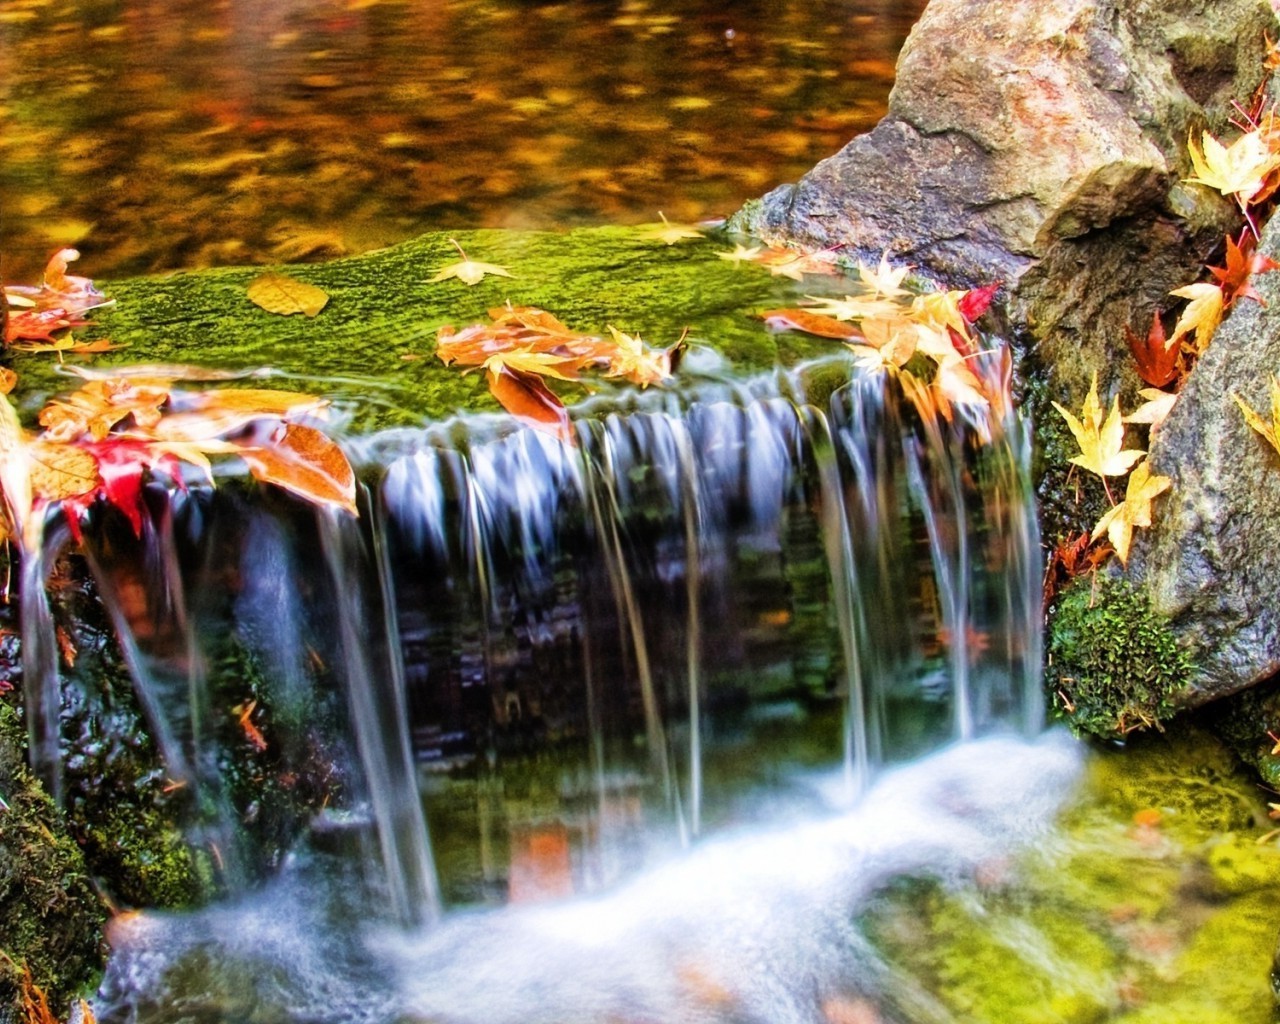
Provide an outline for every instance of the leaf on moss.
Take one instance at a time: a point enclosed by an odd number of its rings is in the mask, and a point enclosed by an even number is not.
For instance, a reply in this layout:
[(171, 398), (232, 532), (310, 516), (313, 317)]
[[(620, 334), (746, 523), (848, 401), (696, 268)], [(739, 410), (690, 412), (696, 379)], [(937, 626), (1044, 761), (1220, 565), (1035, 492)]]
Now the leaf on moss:
[(301, 313), (310, 318), (317, 316), (329, 300), (328, 294), (318, 287), (278, 273), (267, 272), (254, 279), (247, 287), (246, 294), (251, 301), (268, 312), (286, 316)]

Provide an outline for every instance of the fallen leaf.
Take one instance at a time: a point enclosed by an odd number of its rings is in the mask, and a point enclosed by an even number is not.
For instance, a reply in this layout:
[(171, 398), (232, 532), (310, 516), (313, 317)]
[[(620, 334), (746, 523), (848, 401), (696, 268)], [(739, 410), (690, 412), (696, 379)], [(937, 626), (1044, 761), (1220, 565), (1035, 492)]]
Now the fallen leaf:
[(6, 395), (11, 393), (17, 382), (17, 374), (7, 367), (0, 367), (0, 394)]
[(700, 239), (705, 237), (702, 231), (687, 225), (675, 224), (670, 223), (660, 210), (661, 225), (653, 225), (646, 229), (644, 237), (663, 242), (669, 246), (686, 239)]
[(756, 260), (762, 251), (761, 246), (748, 247), (741, 244), (735, 244), (735, 248), (731, 251), (717, 251), (716, 254), (718, 258), (739, 264), (745, 261), (750, 262)]
[(1095, 541), (1105, 532), (1122, 564), (1126, 564), (1134, 528), (1149, 527), (1152, 521), (1152, 505), (1155, 498), (1170, 488), (1172, 481), (1170, 477), (1151, 474), (1148, 461), (1142, 460), (1134, 469), (1128, 480), (1125, 499), (1105, 514), (1094, 529), (1090, 538)]
[(1138, 373), (1145, 382), (1159, 388), (1173, 381), (1178, 375), (1178, 359), (1181, 351), (1177, 336), (1168, 339), (1158, 309), (1152, 315), (1152, 323), (1145, 338), (1138, 336), (1126, 326), (1125, 333), (1131, 352), (1137, 364)]
[(796, 330), (822, 337), (843, 340), (861, 337), (862, 332), (856, 327), (844, 320), (806, 309), (771, 309), (755, 314), (774, 330)]
[(1217, 285), (1201, 282), (1173, 290), (1170, 294), (1190, 300), (1177, 322), (1169, 344), (1174, 344), (1194, 332), (1194, 347), (1197, 355), (1203, 354), (1222, 319), (1225, 304), (1223, 292)]
[(354, 471), (340, 447), (319, 430), (301, 424), (283, 423), (266, 444), (242, 448), (239, 453), (256, 479), (279, 486), (314, 504), (333, 506), (356, 515)]
[(497, 265), (471, 260), (456, 240), (449, 238), (462, 257), (462, 260), (441, 268), (434, 277), (429, 279), (428, 283), (438, 283), (455, 277), (470, 287), (480, 282), (486, 275), (500, 276), (510, 278), (514, 276), (505, 268)]
[(908, 295), (907, 289), (901, 288), (901, 283), (909, 272), (911, 266), (905, 266), (895, 269), (889, 264), (887, 252), (882, 255), (877, 268), (873, 269), (859, 261), (858, 270), (860, 281), (876, 296), (891, 298)]
[(1187, 145), (1195, 173), (1187, 181), (1205, 185), (1229, 196), (1235, 196), (1242, 209), (1262, 190), (1267, 176), (1280, 166), (1280, 153), (1273, 152), (1259, 131), (1253, 130), (1244, 133), (1227, 147), (1207, 131), (1203, 132), (1201, 145), (1197, 145), (1192, 135)]
[(843, 299), (822, 298), (806, 295), (814, 304), (806, 310), (813, 315), (829, 316), (837, 320), (843, 321), (902, 316), (904, 312), (902, 304), (888, 298), (846, 295)]
[(99, 486), (98, 462), (88, 451), (76, 445), (37, 438), (27, 445), (30, 482), (34, 498), (51, 503), (92, 492)]
[(991, 284), (978, 288), (968, 290), (957, 302), (957, 308), (966, 321), (972, 324), (980, 318), (988, 309), (995, 295), (1003, 283), (998, 281)]
[(1208, 266), (1208, 270), (1218, 283), (1223, 295), (1224, 307), (1230, 307), (1238, 298), (1250, 298), (1265, 306), (1265, 302), (1251, 284), (1251, 280), (1254, 275), (1280, 269), (1280, 264), (1266, 256), (1255, 252), (1256, 241), (1246, 230), (1241, 243), (1237, 244), (1231, 236), (1226, 236), (1225, 267)]
[(576, 439), (567, 411), (558, 397), (548, 389), (539, 376), (520, 372), (499, 363), (487, 371), (489, 389), (505, 410), (525, 423), (568, 444), (576, 444)]
[(1053, 406), (1067, 422), (1081, 450), (1081, 454), (1068, 461), (1102, 477), (1123, 475), (1130, 471), (1136, 461), (1143, 457), (1144, 451), (1122, 448), (1124, 431), (1118, 395), (1114, 400), (1107, 418), (1103, 421), (1097, 390), (1097, 377), (1095, 373), (1079, 419), (1055, 401)]
[(1272, 422), (1268, 425), (1239, 394), (1233, 392), (1232, 397), (1240, 408), (1248, 425), (1268, 442), (1275, 451), (1280, 454), (1280, 439), (1277, 435), (1277, 431), (1280, 426), (1280, 377), (1274, 377), (1270, 383), (1270, 393), (1272, 408)]
[(329, 300), (328, 294), (318, 287), (282, 274), (267, 272), (252, 280), (246, 288), (247, 296), (252, 302), (268, 312), (283, 315), (302, 313), (309, 318), (317, 316)]
[(1178, 397), (1177, 393), (1164, 391), (1156, 388), (1147, 388), (1139, 391), (1139, 395), (1147, 400), (1131, 414), (1123, 418), (1125, 423), (1148, 424), (1153, 437), (1172, 409)]

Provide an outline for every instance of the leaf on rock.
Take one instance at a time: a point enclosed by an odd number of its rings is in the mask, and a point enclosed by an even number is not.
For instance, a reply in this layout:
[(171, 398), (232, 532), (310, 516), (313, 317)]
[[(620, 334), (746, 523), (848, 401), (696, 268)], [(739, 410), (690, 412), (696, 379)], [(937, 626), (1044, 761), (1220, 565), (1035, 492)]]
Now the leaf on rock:
[(1139, 395), (1147, 400), (1128, 416), (1124, 417), (1124, 422), (1149, 425), (1152, 438), (1171, 411), (1178, 397), (1177, 393), (1164, 391), (1156, 388), (1147, 388), (1139, 391)]
[(1125, 499), (1105, 514), (1094, 529), (1090, 540), (1096, 540), (1105, 532), (1121, 563), (1126, 565), (1134, 528), (1149, 527), (1152, 522), (1152, 505), (1155, 498), (1171, 487), (1172, 481), (1170, 477), (1151, 474), (1148, 462), (1144, 459), (1134, 469), (1128, 480)]
[(427, 283), (436, 283), (455, 278), (470, 286), (476, 285), (487, 275), (492, 275), (510, 278), (514, 276), (504, 267), (488, 263), (471, 260), (456, 240), (451, 238), (449, 240), (455, 247), (463, 258), (459, 261), (441, 268)]
[(1240, 408), (1248, 425), (1269, 443), (1280, 454), (1280, 438), (1277, 433), (1280, 423), (1280, 377), (1274, 377), (1270, 383), (1270, 393), (1272, 408), (1272, 421), (1269, 425), (1243, 398), (1233, 392), (1232, 397)]
[(336, 507), (355, 515), (355, 478), (351, 465), (339, 446), (320, 431), (302, 424), (284, 423), (267, 444), (240, 449), (240, 454), (256, 479), (279, 486), (314, 504)]
[(511, 414), (530, 426), (569, 444), (575, 444), (576, 440), (567, 411), (558, 397), (548, 389), (540, 377), (535, 374), (523, 373), (500, 362), (487, 368), (487, 378), (490, 391), (502, 406)]
[(997, 281), (991, 284), (978, 288), (968, 290), (957, 302), (957, 307), (961, 315), (968, 323), (974, 323), (988, 310), (995, 295), (1001, 286), (1003, 282)]
[(673, 224), (659, 211), (661, 225), (652, 225), (646, 231), (645, 237), (662, 242), (669, 246), (686, 239), (700, 239), (705, 237), (702, 231), (687, 225)]
[(1195, 173), (1187, 181), (1202, 184), (1229, 196), (1235, 196), (1242, 208), (1249, 204), (1263, 189), (1268, 176), (1280, 166), (1280, 154), (1272, 150), (1261, 132), (1255, 129), (1244, 133), (1229, 146), (1225, 146), (1206, 130), (1202, 135), (1202, 144), (1198, 146), (1190, 136), (1187, 144)]
[(773, 330), (796, 330), (822, 337), (840, 340), (848, 340), (861, 337), (862, 333), (857, 327), (845, 321), (850, 318), (838, 318), (805, 309), (771, 309), (755, 314)]
[(1181, 349), (1177, 337), (1167, 338), (1159, 310), (1155, 310), (1152, 317), (1152, 323), (1145, 338), (1139, 337), (1126, 326), (1125, 333), (1131, 351), (1137, 364), (1138, 372), (1144, 381), (1157, 389), (1177, 379), (1178, 373), (1178, 362)]
[(267, 272), (252, 280), (246, 288), (246, 295), (252, 302), (268, 312), (283, 315), (289, 315), (301, 313), (310, 318), (317, 316), (329, 300), (328, 294), (318, 287), (282, 274)]
[(1067, 422), (1081, 450), (1081, 454), (1069, 460), (1073, 463), (1102, 477), (1125, 475), (1146, 452), (1123, 448), (1124, 427), (1117, 395), (1104, 422), (1097, 392), (1097, 377), (1095, 373), (1079, 419), (1055, 401), (1053, 406)]
[(1170, 294), (1190, 300), (1177, 321), (1170, 343), (1175, 344), (1187, 336), (1194, 334), (1194, 349), (1197, 355), (1203, 355), (1222, 319), (1225, 304), (1223, 292), (1217, 285), (1201, 282), (1173, 290)]
[(873, 295), (888, 298), (893, 298), (908, 295), (907, 290), (901, 287), (901, 283), (912, 268), (908, 265), (895, 269), (890, 265), (886, 251), (882, 256), (877, 268), (869, 268), (859, 260), (858, 272), (863, 285), (869, 289)]
[(1246, 232), (1241, 243), (1237, 244), (1231, 236), (1226, 236), (1225, 267), (1211, 266), (1207, 268), (1217, 282), (1223, 294), (1224, 306), (1230, 307), (1239, 298), (1249, 298), (1266, 306), (1258, 292), (1252, 287), (1251, 280), (1254, 275), (1280, 269), (1280, 264), (1266, 256), (1255, 252), (1256, 243), (1252, 235)]

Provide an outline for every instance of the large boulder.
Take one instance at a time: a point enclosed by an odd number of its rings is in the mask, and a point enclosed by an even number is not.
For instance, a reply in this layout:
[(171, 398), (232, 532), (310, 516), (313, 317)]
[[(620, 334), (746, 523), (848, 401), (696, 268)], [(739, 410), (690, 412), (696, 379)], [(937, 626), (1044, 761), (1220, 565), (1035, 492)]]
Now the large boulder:
[(1059, 399), (1083, 395), (1094, 370), (1107, 382), (1118, 373), (1125, 326), (1145, 323), (1170, 290), (1196, 277), (1200, 264), (1230, 222), (1231, 207), (1213, 193), (1180, 182), (1190, 171), (1186, 145), (1191, 129), (1222, 128), (1234, 100), (1248, 99), (1261, 80), (1266, 32), (1276, 21), (1266, 0), (932, 0), (902, 52), (886, 119), (793, 184), (782, 186), (737, 215), (732, 224), (770, 240), (877, 255), (883, 250), (955, 283), (1007, 282), (1014, 326), (1023, 332)]
[[(1211, 346), (1192, 372), (1168, 420), (1152, 440), (1150, 458), (1153, 469), (1174, 479), (1170, 494), (1160, 500), (1152, 529), (1139, 534), (1130, 565), (1131, 576), (1147, 590), (1155, 611), (1167, 617), (1183, 645), (1192, 653), (1196, 668), (1189, 685), (1177, 698), (1182, 705), (1195, 705), (1235, 691), (1280, 671), (1280, 455), (1249, 427), (1232, 394), (1238, 394), (1269, 421), (1271, 414), (1270, 382), (1280, 370), (1280, 273), (1258, 275), (1253, 285), (1268, 305), (1243, 300), (1217, 332)], [(1280, 260), (1280, 224), (1274, 218), (1263, 233), (1259, 251)]]

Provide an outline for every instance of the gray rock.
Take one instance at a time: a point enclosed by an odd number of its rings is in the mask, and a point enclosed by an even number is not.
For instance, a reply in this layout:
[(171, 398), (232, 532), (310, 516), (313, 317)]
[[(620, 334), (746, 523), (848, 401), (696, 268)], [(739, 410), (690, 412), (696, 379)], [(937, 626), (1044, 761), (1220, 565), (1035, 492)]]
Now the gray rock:
[[(1280, 273), (1257, 276), (1254, 285), (1269, 306), (1243, 299), (1219, 329), (1209, 349), (1192, 372), (1170, 416), (1150, 445), (1152, 470), (1173, 477), (1172, 491), (1158, 501), (1152, 529), (1137, 533), (1129, 573), (1148, 590), (1156, 611), (1169, 616), (1180, 641), (1190, 647), (1199, 669), (1178, 701), (1188, 707), (1234, 692), (1280, 671), (1280, 455), (1247, 425), (1231, 394), (1236, 392), (1268, 421), (1272, 412), (1268, 383), (1280, 369)], [(1280, 258), (1280, 223), (1274, 221), (1264, 231), (1259, 251)]]
[(839, 244), (860, 255), (877, 256), (883, 249), (953, 283), (1007, 282), (1012, 319), (1049, 375), (1054, 398), (1077, 406), (1095, 369), (1106, 384), (1118, 379), (1126, 325), (1149, 323), (1153, 305), (1171, 305), (1167, 291), (1194, 279), (1205, 256), (1231, 222), (1231, 206), (1209, 190), (1180, 183), (1190, 171), (1185, 145), (1191, 128), (1223, 127), (1232, 100), (1249, 97), (1261, 78), (1265, 30), (1276, 22), (1266, 0), (932, 0), (903, 49), (886, 119), (817, 166), (797, 184), (780, 187), (736, 216), (733, 225), (771, 241), (823, 248)]

